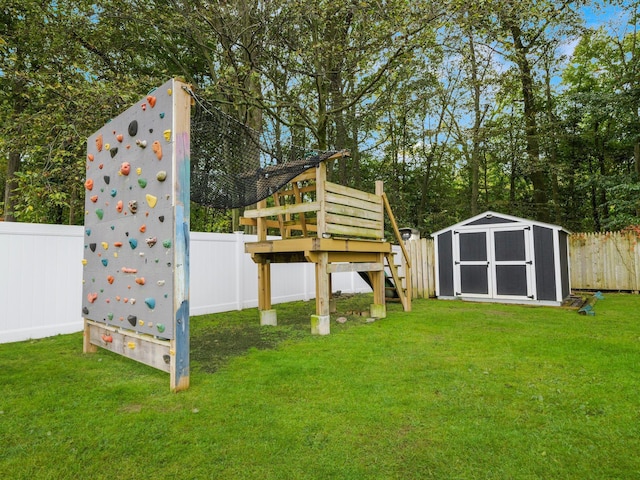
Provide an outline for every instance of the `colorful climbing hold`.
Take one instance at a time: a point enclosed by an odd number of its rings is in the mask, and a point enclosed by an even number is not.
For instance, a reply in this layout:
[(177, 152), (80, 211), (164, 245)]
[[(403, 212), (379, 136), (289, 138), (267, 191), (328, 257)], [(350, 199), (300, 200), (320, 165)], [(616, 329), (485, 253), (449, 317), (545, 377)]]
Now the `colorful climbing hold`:
[(117, 191), (116, 189), (112, 189), (110, 193), (111, 196), (114, 197), (117, 195)]
[(124, 201), (120, 200), (117, 202), (116, 209), (118, 213), (121, 213), (123, 209), (123, 202)]
[(104, 215), (104, 211), (101, 209), (97, 209), (96, 212), (96, 214), (100, 220), (102, 220)]
[(85, 231), (86, 235), (89, 236), (91, 235), (91, 230), (90, 228), (86, 228)]
[(140, 232), (142, 233), (146, 232), (146, 225), (143, 224), (139, 229)]
[(167, 176), (167, 172), (163, 170), (157, 173), (156, 177), (158, 181), (163, 182), (166, 180)]
[(157, 324), (156, 327), (158, 331), (158, 332), (163, 333), (165, 330), (165, 325), (160, 323), (161, 324)]
[(156, 302), (154, 298), (150, 297), (146, 298), (145, 299), (145, 303), (150, 309), (154, 309), (156, 304)]
[(114, 242), (113, 246), (114, 245), (116, 247), (122, 247), (123, 243), (121, 242)]
[(105, 267), (108, 266), (108, 259), (104, 258), (100, 260), (102, 261), (101, 262)]
[(116, 135), (116, 137), (117, 141), (121, 143), (123, 140), (123, 135), (121, 134), (120, 134)]
[(157, 242), (157, 238), (155, 237), (149, 237), (151, 238), (147, 238), (145, 241), (149, 247), (153, 247)]
[(145, 278), (143, 277), (139, 277), (135, 279), (135, 282), (140, 285), (145, 285)]
[(103, 341), (103, 342), (107, 343), (111, 343), (113, 342), (113, 338), (111, 335), (103, 334), (102, 333), (101, 337)]
[(88, 160), (92, 162), (93, 160), (94, 162), (94, 158), (95, 158), (93, 154), (88, 154), (87, 157)]
[(168, 240), (164, 240), (162, 243), (165, 248), (170, 248), (172, 243), (171, 240), (167, 239)]
[(157, 197), (154, 196), (150, 194), (147, 194), (146, 196), (146, 200), (150, 208), (154, 208), (156, 206), (157, 202)]
[(136, 249), (138, 244), (138, 241), (135, 239), (130, 237), (129, 242), (131, 249)]
[(152, 108), (154, 108), (156, 104), (156, 100), (157, 100), (155, 96), (150, 95), (145, 98), (151, 107)]
[(147, 144), (147, 142), (148, 141), (144, 140), (137, 139), (136, 141), (136, 145), (137, 145), (141, 148), (146, 148)]
[(136, 200), (132, 200), (128, 202), (129, 211), (130, 210), (133, 214), (137, 213), (138, 208), (138, 204)]
[(165, 113), (163, 112), (162, 111), (159, 115), (159, 116), (162, 120), (165, 116)]
[(89, 293), (87, 296), (89, 303), (94, 303), (97, 298), (98, 298), (98, 294), (96, 293)]
[(107, 280), (109, 284), (113, 284), (115, 279), (114, 276), (110, 275), (108, 275), (107, 278)]
[(166, 141), (169, 142), (171, 138), (171, 133), (172, 133), (170, 129), (168, 129), (163, 132), (163, 135)]
[(87, 263), (87, 259), (82, 259), (81, 262), (83, 266), (86, 266), (88, 262)]
[(107, 317), (108, 317), (109, 320), (113, 320), (114, 316), (114, 314), (112, 313), (108, 313)]
[(141, 188), (145, 188), (147, 185), (147, 180), (143, 178), (140, 178), (139, 177), (138, 182)]
[(85, 188), (90, 191), (93, 189), (94, 183), (93, 179), (89, 178), (85, 181)]
[(102, 134), (100, 134), (96, 137), (95, 142), (95, 144), (98, 151), (99, 152), (101, 152), (103, 147), (103, 139)]
[(102, 243), (101, 241), (101, 247), (102, 245), (103, 249), (107, 250), (109, 246), (107, 242), (103, 241)]
[(96, 203), (98, 199), (98, 195), (94, 195), (90, 197), (91, 202)]
[(137, 269), (134, 268), (124, 267), (120, 270), (124, 273), (137, 273)]
[(120, 167), (120, 169), (119, 171), (121, 175), (128, 176), (130, 172), (131, 166), (129, 162), (123, 162)]
[(163, 155), (162, 148), (160, 142), (156, 140), (152, 144), (152, 150), (155, 154), (158, 160), (161, 160)]

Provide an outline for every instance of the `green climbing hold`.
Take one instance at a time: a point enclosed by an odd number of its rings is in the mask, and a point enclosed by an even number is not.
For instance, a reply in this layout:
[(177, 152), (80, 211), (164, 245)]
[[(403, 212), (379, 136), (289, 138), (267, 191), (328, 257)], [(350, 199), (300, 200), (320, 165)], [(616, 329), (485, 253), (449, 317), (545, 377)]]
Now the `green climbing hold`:
[(156, 325), (158, 332), (163, 333), (165, 330), (165, 325), (163, 324), (158, 324)]
[(101, 209), (97, 209), (96, 212), (96, 214), (100, 220), (102, 220), (104, 215), (104, 211)]
[(145, 188), (147, 184), (147, 180), (143, 178), (139, 178), (138, 181), (139, 184), (141, 188)]
[(170, 248), (172, 243), (171, 240), (164, 240), (162, 243), (165, 248)]

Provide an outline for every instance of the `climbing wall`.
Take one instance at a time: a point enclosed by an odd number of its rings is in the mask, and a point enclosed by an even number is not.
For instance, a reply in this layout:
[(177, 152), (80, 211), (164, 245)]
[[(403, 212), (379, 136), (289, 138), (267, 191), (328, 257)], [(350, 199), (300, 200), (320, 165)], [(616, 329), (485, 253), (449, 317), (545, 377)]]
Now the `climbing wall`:
[(188, 141), (188, 117), (186, 135), (179, 126), (176, 132), (175, 95), (185, 95), (179, 84), (172, 80), (150, 93), (91, 136), (87, 143), (83, 293), (82, 311), (85, 318), (114, 327), (151, 335), (163, 339), (175, 339), (181, 313), (188, 320), (188, 194), (189, 190)]

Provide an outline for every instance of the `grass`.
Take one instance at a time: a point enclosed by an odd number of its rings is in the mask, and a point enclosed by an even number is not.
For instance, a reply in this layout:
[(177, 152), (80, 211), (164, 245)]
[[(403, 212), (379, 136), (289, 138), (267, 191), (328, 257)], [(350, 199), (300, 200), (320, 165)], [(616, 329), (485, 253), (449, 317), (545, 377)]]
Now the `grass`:
[[(585, 317), (567, 309), (428, 300), (415, 302), (413, 312), (405, 315), (396, 304), (389, 307), (389, 318), (366, 325), (364, 317), (351, 316), (344, 326), (332, 321), (330, 337), (310, 336), (308, 315), (315, 309), (312, 301), (277, 306), (280, 326), (259, 328), (255, 310), (192, 318), (192, 362), (191, 389), (177, 394), (170, 393), (168, 375), (104, 351), (91, 355), (81, 354), (81, 333), (0, 346), (0, 478), (25, 479), (110, 478), (259, 479), (625, 479), (640, 478), (640, 325), (637, 314), (640, 296), (610, 294), (596, 304), (595, 317)], [(339, 311), (365, 309), (369, 299), (364, 296), (340, 301)]]

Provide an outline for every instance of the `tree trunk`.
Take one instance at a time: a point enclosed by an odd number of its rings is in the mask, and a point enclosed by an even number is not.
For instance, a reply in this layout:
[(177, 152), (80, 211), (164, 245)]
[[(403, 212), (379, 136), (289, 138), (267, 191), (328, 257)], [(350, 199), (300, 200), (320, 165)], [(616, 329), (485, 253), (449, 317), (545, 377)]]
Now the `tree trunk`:
[(522, 41), (521, 29), (514, 23), (510, 21), (510, 29), (514, 42), (516, 61), (519, 69), (523, 100), (526, 137), (526, 145), (529, 175), (533, 186), (533, 198), (537, 219), (543, 221), (548, 221), (549, 217), (545, 170), (540, 161), (540, 149), (536, 116), (537, 110), (535, 101), (533, 76), (531, 70), (531, 66), (527, 57), (527, 50)]

